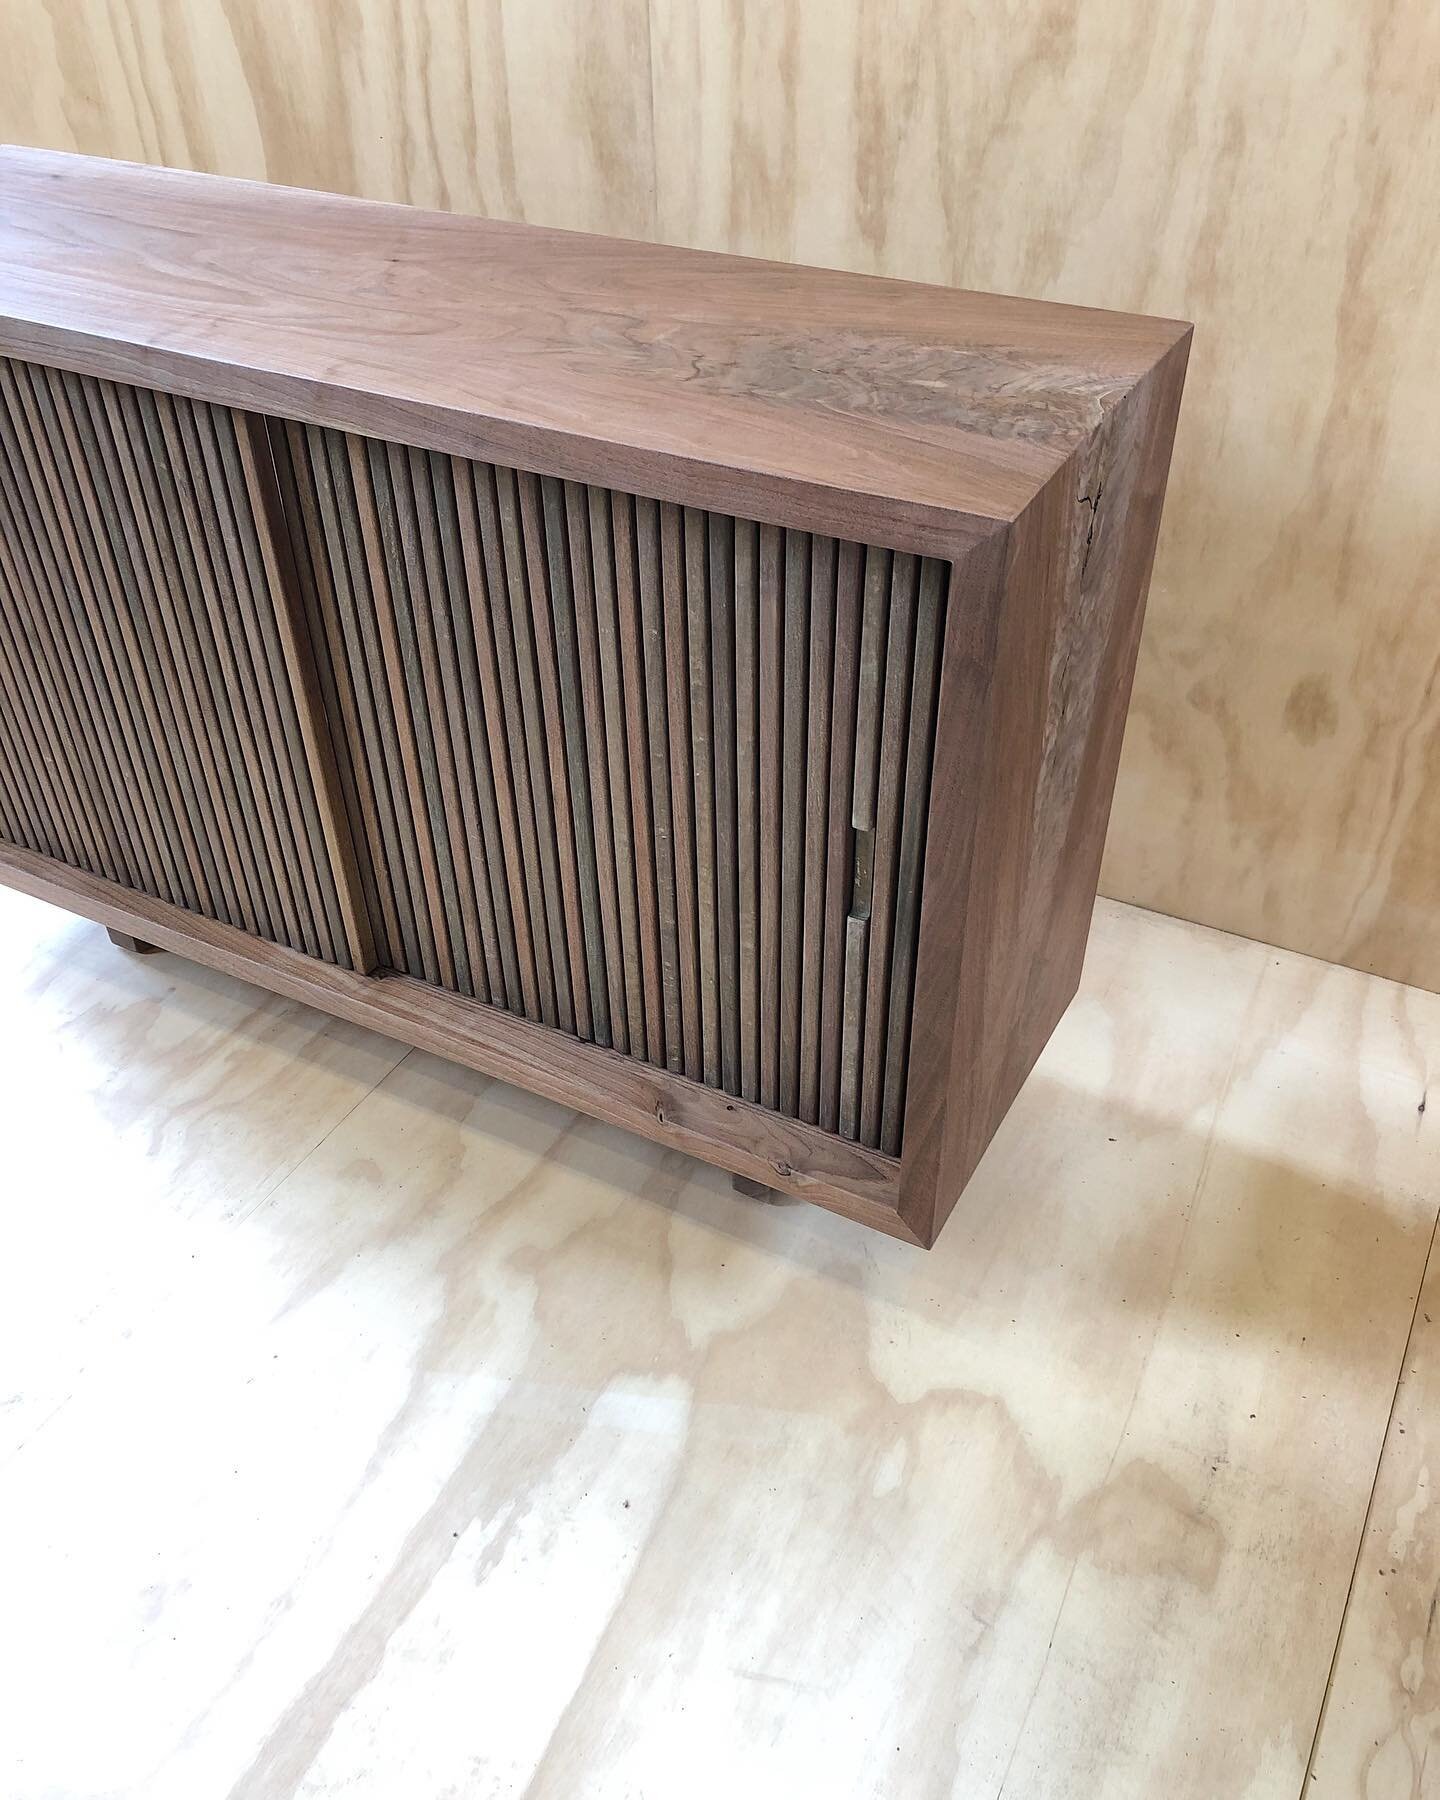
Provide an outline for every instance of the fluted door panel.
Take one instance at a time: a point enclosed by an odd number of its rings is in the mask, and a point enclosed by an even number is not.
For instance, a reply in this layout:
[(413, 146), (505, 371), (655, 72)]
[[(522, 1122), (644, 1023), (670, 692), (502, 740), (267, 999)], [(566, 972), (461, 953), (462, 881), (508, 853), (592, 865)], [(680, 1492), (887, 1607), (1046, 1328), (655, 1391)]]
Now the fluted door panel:
[(346, 796), (380, 963), (889, 1152), (900, 1145), (947, 564), (311, 426), (271, 424), (277, 469)]
[(334, 870), (311, 761), (266, 504), (268, 446), (258, 422), (229, 409), (5, 359), (0, 362), (0, 831), (10, 842), (317, 957), (350, 966), (354, 942)]

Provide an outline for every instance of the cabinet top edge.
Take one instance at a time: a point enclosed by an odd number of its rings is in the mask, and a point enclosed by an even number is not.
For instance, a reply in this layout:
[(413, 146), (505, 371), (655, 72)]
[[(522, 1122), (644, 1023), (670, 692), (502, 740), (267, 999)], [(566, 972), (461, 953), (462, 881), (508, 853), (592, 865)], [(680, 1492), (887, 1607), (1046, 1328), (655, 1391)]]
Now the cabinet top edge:
[(1184, 323), (511, 223), (59, 152), (0, 146), (0, 352), (251, 408), (785, 523), (931, 554), (956, 555), (1017, 515), (1109, 412), (1191, 331)]

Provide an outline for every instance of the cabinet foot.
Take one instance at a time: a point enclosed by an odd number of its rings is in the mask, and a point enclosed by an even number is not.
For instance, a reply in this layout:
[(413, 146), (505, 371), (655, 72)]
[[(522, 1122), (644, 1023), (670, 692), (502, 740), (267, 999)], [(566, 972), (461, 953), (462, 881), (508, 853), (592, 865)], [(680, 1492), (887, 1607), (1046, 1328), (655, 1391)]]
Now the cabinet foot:
[(768, 1200), (774, 1198), (774, 1191), (768, 1186), (752, 1179), (737, 1174), (732, 1176), (732, 1186), (736, 1193), (754, 1199)]
[(110, 940), (116, 947), (136, 955), (144, 955), (160, 953), (158, 947), (125, 933), (110, 928), (107, 933)]

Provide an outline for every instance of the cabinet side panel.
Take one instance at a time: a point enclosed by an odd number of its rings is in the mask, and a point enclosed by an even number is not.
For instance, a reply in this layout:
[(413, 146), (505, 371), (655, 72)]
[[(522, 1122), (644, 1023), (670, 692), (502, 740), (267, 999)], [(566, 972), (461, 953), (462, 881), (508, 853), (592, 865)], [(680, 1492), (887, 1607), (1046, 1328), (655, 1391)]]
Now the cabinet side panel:
[[(929, 970), (921, 967), (927, 1006), (943, 1007), (932, 993), (947, 984), (955, 1014), (943, 1094), (912, 1095), (906, 1128), (907, 1162), (903, 1207), (918, 1236), (932, 1241), (1076, 989), (1084, 957), (1153, 558), (1189, 339), (1177, 345), (1048, 484), (1008, 533), (973, 813), (973, 838), (962, 888), (952, 868), (944, 886), (927, 881), (926, 908), (936, 914)], [(958, 957), (948, 972), (942, 965), (940, 914), (958, 896)], [(937, 1050), (944, 1023), (926, 1030)], [(964, 769), (949, 773), (963, 792)], [(917, 1016), (916, 1056), (923, 1054)]]
[(959, 1039), (964, 1012), (959, 993), (967, 945), (991, 932), (984, 893), (971, 878), (981, 800), (997, 764), (986, 752), (991, 728), (999, 621), (1011, 534), (1003, 529), (952, 566), (943, 645), (916, 966), (909, 1077), (905, 1093), (901, 1204), (922, 1242), (929, 1242), (950, 1114), (964, 1083), (978, 1079), (969, 1059), (974, 1048)]

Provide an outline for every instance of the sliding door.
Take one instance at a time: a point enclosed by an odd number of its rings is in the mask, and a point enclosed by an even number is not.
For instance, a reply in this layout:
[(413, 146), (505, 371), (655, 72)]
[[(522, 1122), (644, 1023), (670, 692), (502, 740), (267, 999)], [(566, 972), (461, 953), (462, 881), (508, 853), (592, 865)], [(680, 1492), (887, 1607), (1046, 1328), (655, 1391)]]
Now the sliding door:
[(376, 941), (380, 963), (894, 1154), (900, 1149), (947, 565), (321, 428), (273, 425), (276, 465)]
[(346, 966), (369, 967), (368, 921), (346, 875), (348, 825), (337, 803), (325, 721), (314, 700), (308, 647), (293, 615), (287, 536), (280, 522), (264, 423), (230, 409), (0, 359), (0, 832), (9, 842), (301, 952)]

